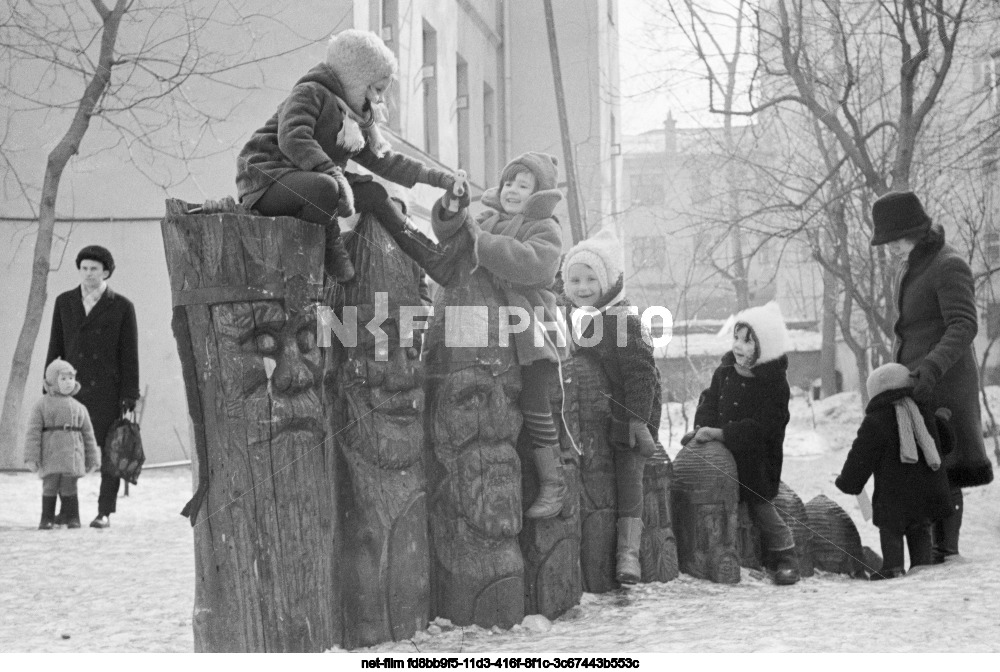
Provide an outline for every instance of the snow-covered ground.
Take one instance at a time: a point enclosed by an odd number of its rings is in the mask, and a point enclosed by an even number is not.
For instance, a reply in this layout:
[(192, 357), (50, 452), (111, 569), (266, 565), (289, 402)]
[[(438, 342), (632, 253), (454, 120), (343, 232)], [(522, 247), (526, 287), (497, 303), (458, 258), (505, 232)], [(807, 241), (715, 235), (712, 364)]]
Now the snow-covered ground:
[[(960, 560), (920, 569), (898, 580), (872, 583), (820, 572), (792, 587), (776, 587), (758, 572), (745, 570), (739, 585), (718, 585), (684, 576), (665, 584), (649, 584), (601, 595), (584, 594), (581, 604), (553, 623), (534, 616), (507, 632), (437, 623), (411, 640), (378, 646), (367, 651), (404, 652), (716, 652), (787, 651), (810, 652), (1000, 652), (1000, 491), (995, 485), (967, 490)], [(191, 616), (194, 587), (192, 539), (188, 522), (178, 514), (191, 493), (191, 477), (184, 469), (148, 470), (128, 498), (121, 499), (111, 529), (39, 532), (40, 482), (31, 474), (0, 474), (0, 652), (168, 652), (192, 650)], [(810, 406), (802, 399), (793, 399), (783, 479), (805, 502), (821, 492), (841, 504), (855, 519), (864, 543), (878, 550), (877, 529), (863, 520), (855, 498), (840, 494), (832, 484), (862, 416), (856, 394), (841, 394)], [(92, 476), (80, 481), (84, 526), (94, 515), (99, 480)], [(674, 429), (669, 452), (676, 454), (682, 422), (679, 405), (670, 405)], [(663, 440), (670, 433), (665, 421)]]

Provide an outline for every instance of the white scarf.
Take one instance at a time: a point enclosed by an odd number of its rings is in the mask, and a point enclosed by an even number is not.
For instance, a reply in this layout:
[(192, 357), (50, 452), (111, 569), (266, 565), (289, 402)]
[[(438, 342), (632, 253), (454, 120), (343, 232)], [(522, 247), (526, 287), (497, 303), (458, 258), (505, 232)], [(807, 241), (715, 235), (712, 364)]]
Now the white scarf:
[(382, 158), (391, 148), (391, 144), (381, 135), (377, 124), (385, 121), (386, 117), (384, 104), (372, 104), (370, 113), (367, 119), (361, 117), (354, 113), (342, 98), (335, 96), (338, 106), (342, 113), (343, 119), (342, 127), (338, 137), (338, 144), (352, 154), (360, 152), (367, 144), (376, 157)]
[(89, 315), (94, 306), (97, 304), (107, 288), (107, 284), (106, 281), (102, 281), (99, 287), (89, 292), (81, 285), (83, 307), (85, 311), (85, 315)]
[(902, 463), (914, 464), (918, 462), (917, 444), (923, 454), (930, 468), (935, 471), (941, 466), (941, 460), (933, 440), (926, 428), (919, 410), (913, 399), (909, 397), (904, 397), (894, 402), (900, 441), (900, 459)]

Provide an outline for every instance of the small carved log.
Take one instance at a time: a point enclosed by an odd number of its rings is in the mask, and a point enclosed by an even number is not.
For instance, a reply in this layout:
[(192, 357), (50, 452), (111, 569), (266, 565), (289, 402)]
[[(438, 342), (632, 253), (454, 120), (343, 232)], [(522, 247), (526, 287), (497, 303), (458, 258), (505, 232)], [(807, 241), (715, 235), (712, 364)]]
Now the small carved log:
[(814, 575), (814, 563), (812, 549), (813, 532), (805, 506), (797, 494), (782, 481), (779, 485), (778, 493), (772, 502), (781, 517), (791, 529), (795, 540), (795, 549), (798, 562), (799, 572), (802, 577), (810, 577)]
[(694, 448), (685, 447), (678, 454), (674, 462), (674, 479), (671, 495), (680, 572), (719, 583), (738, 583), (740, 579), (739, 558), (737, 554), (738, 514), (739, 495), (736, 465), (731, 453), (720, 442), (710, 442)]
[(643, 582), (667, 582), (677, 577), (679, 572), (677, 548), (673, 527), (671, 509), (671, 494), (673, 474), (673, 467), (669, 461), (657, 461), (647, 460), (644, 472), (643, 485), (644, 504), (642, 516), (644, 527), (641, 540), (640, 555)]
[(194, 532), (196, 584), (193, 622), (195, 651), (321, 651), (339, 643), (339, 598), (334, 556), (340, 542), (336, 532), (336, 506), (332, 481), (332, 453), (325, 447), (324, 410), (320, 387), (323, 357), (316, 344), (315, 302), (322, 296), (322, 227), (287, 217), (265, 218), (236, 213), (188, 216), (189, 204), (170, 199), (162, 229), (174, 309), (173, 322), (197, 444), (199, 490), (184, 511), (191, 516)]
[(749, 506), (746, 502), (739, 502), (737, 548), (741, 566), (749, 569), (762, 570), (764, 558), (762, 536), (759, 529), (751, 517)]
[(579, 443), (581, 450), (581, 534), (580, 557), (584, 590), (593, 593), (606, 592), (617, 588), (615, 556), (617, 539), (616, 487), (615, 468), (612, 450), (608, 440), (608, 430), (611, 416), (610, 403), (607, 396), (610, 386), (599, 364), (585, 354), (573, 357), (578, 401)]
[[(525, 564), (525, 613), (530, 614), (541, 614), (553, 620), (581, 601), (582, 589), (580, 562), (580, 474), (578, 458), (571, 435), (572, 428), (560, 421), (562, 417), (573, 421), (577, 416), (576, 384), (573, 360), (562, 363), (562, 388), (557, 380), (548, 391), (553, 417), (560, 429), (560, 440), (562, 451), (563, 473), (568, 489), (562, 512), (556, 517), (538, 520), (524, 519), (519, 541)], [(522, 429), (518, 443), (518, 452), (522, 466), (522, 501), (525, 508), (537, 497), (539, 487), (537, 473), (532, 466), (532, 445), (527, 431)], [(566, 404), (562, 403), (565, 389)]]
[[(345, 649), (408, 638), (426, 628), (430, 611), (429, 550), (423, 457), (424, 369), (418, 357), (419, 341), (407, 346), (401, 338), (400, 307), (421, 306), (418, 288), (421, 271), (403, 254), (373, 216), (365, 214), (353, 232), (344, 237), (358, 273), (354, 281), (339, 290), (337, 304), (358, 308), (358, 347), (345, 347), (334, 339), (326, 388), (330, 406), (330, 429), (344, 467), (338, 471), (342, 531), (345, 542), (342, 566)], [(385, 336), (380, 341), (366, 326), (374, 321)]]
[(837, 504), (824, 495), (817, 495), (805, 505), (806, 514), (814, 534), (812, 541), (812, 552), (815, 568), (824, 571), (846, 574), (856, 578), (865, 578), (864, 555), (859, 534), (854, 523), (848, 514)]
[[(432, 615), (445, 617), (457, 625), (470, 625), (510, 627), (524, 619), (524, 565), (517, 539), (522, 520), (521, 469), (515, 447), (522, 420), (516, 402), (520, 388), (520, 374), (512, 341), (508, 347), (499, 347), (498, 306), (504, 303), (501, 292), (483, 269), (470, 274), (472, 259), (459, 258), (455, 281), (438, 293), (427, 341), (429, 415), (426, 421), (430, 440), (426, 451), (432, 566), (431, 577)], [(464, 338), (487, 334), (487, 343), (470, 343)]]

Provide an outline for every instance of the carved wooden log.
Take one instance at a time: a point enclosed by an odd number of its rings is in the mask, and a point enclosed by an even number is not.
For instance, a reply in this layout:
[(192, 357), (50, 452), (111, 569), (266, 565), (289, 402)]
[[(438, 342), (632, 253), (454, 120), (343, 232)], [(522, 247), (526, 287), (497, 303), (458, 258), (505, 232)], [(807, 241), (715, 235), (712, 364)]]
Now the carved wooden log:
[(710, 442), (695, 448), (684, 447), (678, 454), (674, 462), (674, 478), (671, 496), (680, 572), (719, 583), (738, 583), (740, 579), (739, 559), (737, 554), (738, 512), (739, 495), (735, 461), (725, 446), (717, 442)]
[[(499, 347), (498, 306), (504, 303), (501, 292), (482, 269), (470, 274), (471, 259), (461, 258), (455, 280), (438, 294), (427, 342), (429, 412), (426, 422), (430, 442), (426, 451), (432, 566), (431, 575), (432, 615), (449, 618), (454, 624), (511, 627), (524, 617), (524, 565), (517, 539), (522, 516), (520, 463), (515, 448), (522, 418), (516, 402), (520, 388), (520, 373), (512, 341), (508, 347)], [(475, 342), (476, 336), (484, 336), (486, 341)]]
[(750, 569), (762, 570), (763, 566), (763, 545), (760, 531), (751, 516), (749, 507), (746, 502), (740, 502), (738, 514), (737, 550), (739, 558), (740, 566)]
[(616, 489), (615, 470), (612, 449), (608, 440), (608, 432), (611, 416), (608, 394), (610, 386), (599, 364), (588, 356), (578, 355), (573, 358), (578, 402), (579, 444), (581, 451), (581, 535), (580, 558), (584, 591), (600, 594), (617, 588), (615, 557), (617, 537)]
[[(525, 566), (525, 613), (530, 614), (541, 614), (550, 619), (555, 619), (580, 601), (582, 586), (580, 563), (580, 473), (578, 456), (570, 433), (578, 426), (574, 362), (570, 360), (562, 364), (562, 389), (558, 381), (553, 381), (549, 393), (553, 417), (560, 429), (560, 442), (562, 450), (563, 473), (568, 489), (562, 512), (556, 517), (538, 520), (525, 518), (519, 539)], [(518, 443), (518, 453), (522, 466), (522, 503), (526, 509), (536, 497), (539, 489), (538, 475), (532, 464), (532, 445), (527, 431), (522, 429)], [(570, 428), (559, 421), (564, 414)], [(563, 389), (566, 396), (565, 407), (563, 403)]]
[(185, 511), (191, 515), (194, 532), (196, 581), (193, 623), (195, 651), (321, 651), (339, 643), (339, 607), (335, 569), (336, 507), (331, 481), (332, 453), (324, 446), (324, 411), (320, 386), (323, 356), (316, 346), (315, 311), (309, 307), (321, 297), (323, 236), (321, 227), (288, 217), (272, 219), (236, 214), (187, 216), (188, 204), (170, 200), (161, 226), (174, 305), (173, 323), (197, 442), (199, 490)]
[(408, 325), (400, 325), (401, 307), (421, 307), (418, 285), (421, 271), (401, 251), (370, 214), (345, 239), (357, 270), (356, 279), (339, 291), (333, 303), (357, 308), (357, 347), (345, 347), (334, 338), (326, 389), (330, 405), (330, 430), (344, 467), (337, 472), (343, 546), (341, 569), (344, 617), (343, 647), (352, 648), (408, 638), (426, 628), (430, 611), (429, 556), (423, 451), (424, 373), (417, 340), (409, 344), (400, 337)]
[(810, 577), (814, 575), (814, 564), (812, 548), (813, 533), (805, 506), (798, 495), (788, 486), (784, 482), (780, 482), (778, 493), (772, 502), (781, 517), (791, 529), (795, 540), (795, 547), (799, 570), (801, 577)]
[(671, 494), (673, 474), (673, 467), (669, 461), (659, 461), (647, 460), (643, 481), (644, 506), (642, 516), (644, 527), (641, 540), (640, 555), (643, 582), (667, 582), (677, 577), (679, 571), (676, 541), (672, 523), (671, 504)]
[(825, 571), (847, 574), (857, 578), (865, 578), (864, 555), (859, 534), (850, 516), (837, 504), (823, 495), (817, 495), (805, 505), (806, 514), (814, 534), (812, 541), (812, 552), (815, 568)]

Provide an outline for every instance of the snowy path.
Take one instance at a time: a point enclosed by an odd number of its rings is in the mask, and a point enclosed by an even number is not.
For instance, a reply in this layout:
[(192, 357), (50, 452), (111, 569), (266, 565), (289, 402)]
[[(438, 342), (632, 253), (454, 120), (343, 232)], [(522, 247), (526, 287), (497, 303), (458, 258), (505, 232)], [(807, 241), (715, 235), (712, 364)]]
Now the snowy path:
[[(668, 652), (835, 651), (871, 652), (928, 651), (1000, 652), (1000, 489), (997, 485), (966, 490), (966, 512), (962, 535), (963, 559), (942, 566), (923, 568), (899, 580), (870, 583), (822, 573), (790, 587), (775, 587), (758, 573), (744, 570), (742, 583), (730, 587), (684, 577), (666, 584), (652, 584), (603, 595), (584, 595), (582, 604), (546, 629), (515, 628), (507, 632), (434, 626), (409, 641), (382, 645), (371, 650), (405, 652)], [(40, 482), (31, 474), (0, 474), (0, 652), (73, 652), (94, 651), (167, 652), (192, 650), (191, 614), (194, 586), (192, 538), (188, 521), (177, 514), (191, 494), (191, 478), (184, 469), (146, 471), (130, 497), (121, 499), (110, 530), (35, 531), (40, 509)], [(829, 404), (813, 428), (811, 410), (793, 407), (783, 479), (806, 501), (822, 492), (839, 503), (855, 518), (864, 543), (878, 550), (877, 529), (863, 521), (854, 498), (840, 494), (832, 485), (861, 414)], [(80, 481), (84, 526), (93, 518), (99, 479), (92, 476)]]

